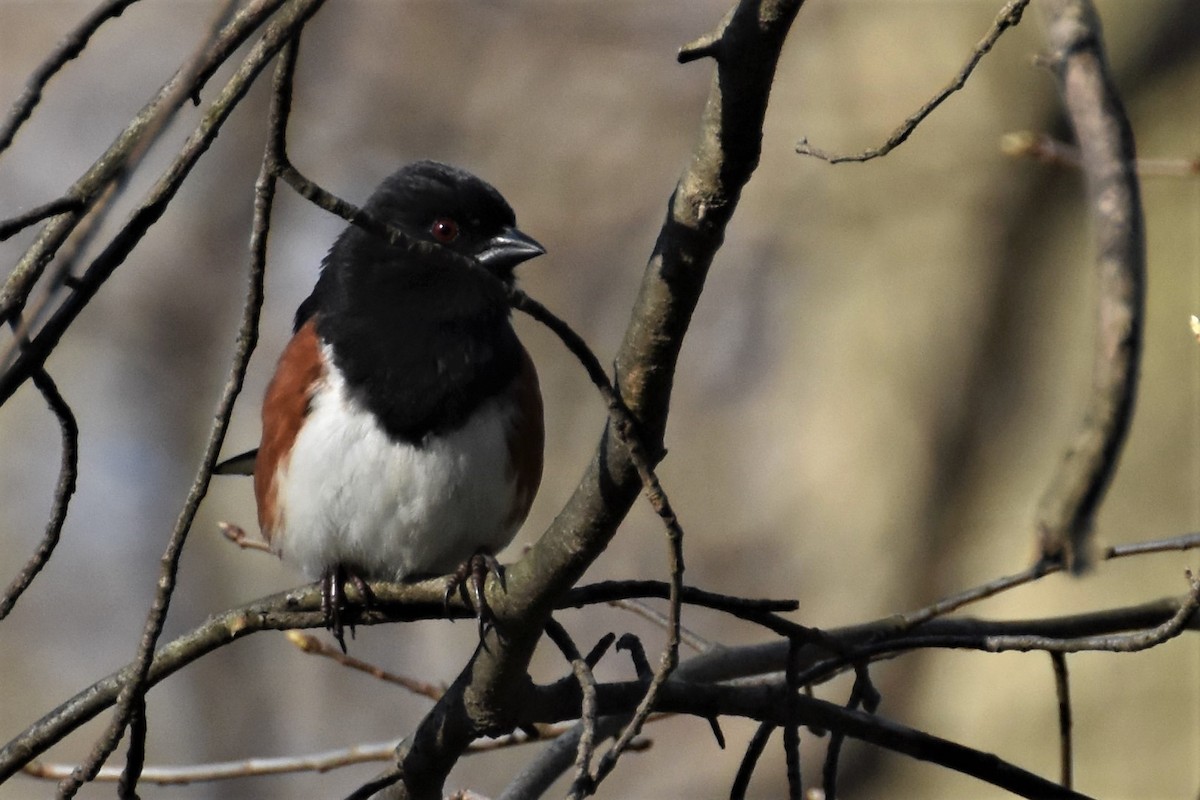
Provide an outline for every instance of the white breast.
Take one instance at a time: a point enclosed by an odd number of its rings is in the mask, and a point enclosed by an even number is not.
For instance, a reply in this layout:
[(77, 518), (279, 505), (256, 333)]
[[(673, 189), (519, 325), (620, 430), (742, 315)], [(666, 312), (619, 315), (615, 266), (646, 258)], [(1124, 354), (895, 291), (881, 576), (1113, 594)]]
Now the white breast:
[(373, 418), (350, 397), (340, 375), (334, 370), (314, 395), (311, 410), (296, 439), (289, 459), (280, 465), (278, 504), (282, 510), (272, 542), (284, 559), (298, 565), (309, 577), (316, 579), (330, 566), (341, 564), (356, 569), (363, 578), (396, 580), (415, 574), (449, 573), (482, 546), (496, 552), (510, 542), (518, 526), (510, 519), (516, 479), (510, 470), (507, 439), (515, 410), (493, 401), (484, 406), (459, 430), (429, 440), (423, 447), (392, 441)]

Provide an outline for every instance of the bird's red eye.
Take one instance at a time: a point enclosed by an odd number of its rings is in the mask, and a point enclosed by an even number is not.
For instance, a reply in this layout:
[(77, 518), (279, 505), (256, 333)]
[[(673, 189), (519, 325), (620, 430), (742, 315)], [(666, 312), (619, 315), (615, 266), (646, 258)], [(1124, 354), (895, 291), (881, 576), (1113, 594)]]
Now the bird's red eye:
[(453, 219), (447, 218), (439, 218), (432, 223), (430, 230), (432, 237), (437, 241), (444, 244), (452, 242), (458, 237), (459, 233), (458, 225)]

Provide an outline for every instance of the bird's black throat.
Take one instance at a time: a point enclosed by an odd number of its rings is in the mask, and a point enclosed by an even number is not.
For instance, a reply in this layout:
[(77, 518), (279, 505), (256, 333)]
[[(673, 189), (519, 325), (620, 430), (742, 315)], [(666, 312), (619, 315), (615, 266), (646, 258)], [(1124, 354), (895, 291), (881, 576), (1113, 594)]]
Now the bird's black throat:
[[(475, 410), (509, 386), (521, 367), (521, 347), (514, 331), (504, 290), (499, 281), (479, 270), (443, 264), (414, 263), (410, 255), (352, 260), (366, 268), (325, 269), (313, 294), (298, 313), (297, 325), (305, 322), (299, 315), (314, 315), (319, 339), (331, 347), (334, 364), (344, 377), (351, 396), (373, 413), (390, 436), (419, 446), (430, 436), (448, 433), (461, 427)], [(405, 263), (387, 263), (394, 258)]]

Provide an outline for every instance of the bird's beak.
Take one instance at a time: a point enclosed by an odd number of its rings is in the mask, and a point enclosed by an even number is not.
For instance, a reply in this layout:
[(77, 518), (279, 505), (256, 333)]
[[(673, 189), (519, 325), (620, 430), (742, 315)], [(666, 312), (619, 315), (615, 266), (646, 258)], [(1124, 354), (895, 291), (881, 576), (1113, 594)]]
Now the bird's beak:
[(501, 274), (510, 273), (518, 264), (545, 253), (545, 249), (535, 240), (514, 227), (508, 227), (486, 242), (485, 247), (477, 256), (479, 263), (491, 271)]

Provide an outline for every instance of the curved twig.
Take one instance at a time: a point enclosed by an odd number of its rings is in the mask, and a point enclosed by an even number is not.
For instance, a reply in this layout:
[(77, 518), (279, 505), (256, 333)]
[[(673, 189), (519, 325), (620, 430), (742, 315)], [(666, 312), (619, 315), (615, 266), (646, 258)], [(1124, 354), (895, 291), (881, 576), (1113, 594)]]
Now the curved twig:
[(743, 800), (751, 778), (759, 759), (776, 727), (773, 723), (761, 722), (748, 743), (731, 788), (730, 795), (730, 800)]
[(49, 560), (58, 544), (70, 501), (75, 491), (78, 474), (78, 460), (79, 432), (78, 425), (70, 406), (62, 396), (53, 380), (44, 369), (40, 369), (33, 375), (33, 382), (45, 399), (52, 412), (59, 421), (62, 439), (62, 453), (60, 470), (52, 506), (51, 514), (41, 541), (37, 549), (0, 598), (0, 620), (6, 618), (20, 597)]
[(62, 39), (51, 53), (34, 71), (27, 80), (25, 88), (0, 125), (0, 153), (7, 149), (19, 129), (30, 116), (40, 100), (46, 84), (70, 61), (77, 57), (86, 47), (91, 37), (104, 23), (121, 15), (125, 9), (138, 0), (108, 0), (94, 9), (71, 31)]
[(983, 57), (990, 51), (1003, 33), (1018, 24), (1030, 0), (1009, 0), (981, 41), (976, 45), (967, 61), (951, 81), (893, 131), (882, 145), (865, 150), (857, 154), (834, 154), (812, 146), (804, 138), (796, 144), (795, 151), (800, 154), (814, 157), (833, 164), (851, 162), (863, 162), (884, 156), (906, 141), (920, 124), (939, 106), (954, 93), (962, 89), (970, 76)]

